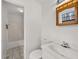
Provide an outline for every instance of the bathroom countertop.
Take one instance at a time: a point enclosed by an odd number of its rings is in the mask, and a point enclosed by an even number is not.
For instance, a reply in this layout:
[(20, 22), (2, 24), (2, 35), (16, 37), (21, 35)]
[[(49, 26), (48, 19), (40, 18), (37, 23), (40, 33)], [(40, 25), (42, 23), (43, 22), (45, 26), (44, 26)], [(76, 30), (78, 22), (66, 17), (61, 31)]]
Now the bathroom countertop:
[(63, 57), (67, 58), (68, 59), (78, 59), (78, 53), (77, 52), (79, 51), (74, 50), (71, 48), (65, 48), (60, 45), (57, 43), (49, 43), (41, 46), (43, 50), (43, 48), (44, 48), (48, 50), (48, 52), (49, 50), (52, 55), (54, 51), (56, 53)]

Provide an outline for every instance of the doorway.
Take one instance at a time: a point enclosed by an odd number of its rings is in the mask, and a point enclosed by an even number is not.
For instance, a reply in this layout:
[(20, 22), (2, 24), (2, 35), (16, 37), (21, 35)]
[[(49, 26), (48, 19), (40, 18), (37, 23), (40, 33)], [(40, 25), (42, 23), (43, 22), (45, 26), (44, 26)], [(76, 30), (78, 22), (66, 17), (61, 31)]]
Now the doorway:
[[(21, 50), (25, 51), (23, 50), (24, 48), (24, 8), (21, 6), (15, 5), (5, 1), (2, 1), (2, 59), (23, 59), (23, 55), (21, 58), (21, 54), (25, 53), (23, 52), (21, 52)], [(17, 57), (13, 54), (13, 50), (14, 52), (17, 51), (16, 53)]]

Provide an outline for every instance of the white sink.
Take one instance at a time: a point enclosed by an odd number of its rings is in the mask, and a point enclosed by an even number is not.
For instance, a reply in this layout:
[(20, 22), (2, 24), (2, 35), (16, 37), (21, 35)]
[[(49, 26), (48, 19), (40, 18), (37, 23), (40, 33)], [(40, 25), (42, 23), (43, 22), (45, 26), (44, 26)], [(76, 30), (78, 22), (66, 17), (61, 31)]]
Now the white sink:
[(52, 44), (48, 44), (41, 47), (45, 47), (49, 49), (47, 50), (50, 50), (52, 54), (55, 53), (65, 58), (66, 59), (78, 59), (78, 51), (71, 48), (67, 48), (63, 47), (60, 45), (54, 43), (50, 43)]

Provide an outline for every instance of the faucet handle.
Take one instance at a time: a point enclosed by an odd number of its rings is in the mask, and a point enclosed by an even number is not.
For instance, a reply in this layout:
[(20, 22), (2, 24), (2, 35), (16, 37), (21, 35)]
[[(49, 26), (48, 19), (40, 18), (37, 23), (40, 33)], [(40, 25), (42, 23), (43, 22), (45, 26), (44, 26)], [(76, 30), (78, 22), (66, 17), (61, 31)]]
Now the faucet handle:
[(63, 40), (63, 44), (60, 45), (66, 48), (70, 48), (69, 43), (68, 43), (64, 41)]

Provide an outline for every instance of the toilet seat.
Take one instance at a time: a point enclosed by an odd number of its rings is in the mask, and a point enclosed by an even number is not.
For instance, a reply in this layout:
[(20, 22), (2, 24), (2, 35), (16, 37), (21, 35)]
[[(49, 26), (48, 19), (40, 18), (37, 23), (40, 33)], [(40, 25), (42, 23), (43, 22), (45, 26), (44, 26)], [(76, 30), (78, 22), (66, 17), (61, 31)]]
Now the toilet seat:
[(42, 57), (42, 53), (41, 49), (37, 49), (39, 50), (36, 50), (30, 53), (30, 59), (41, 59)]

